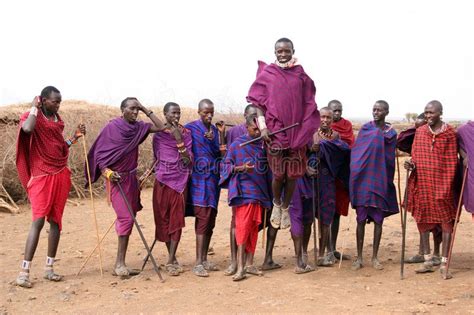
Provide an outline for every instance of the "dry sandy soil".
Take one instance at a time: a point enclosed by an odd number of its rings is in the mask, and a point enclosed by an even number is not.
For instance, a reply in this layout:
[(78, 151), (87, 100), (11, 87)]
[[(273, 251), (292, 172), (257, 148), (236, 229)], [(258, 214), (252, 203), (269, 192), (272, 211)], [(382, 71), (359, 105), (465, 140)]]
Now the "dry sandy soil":
[[(65, 211), (62, 234), (56, 270), (65, 275), (65, 281), (58, 283), (47, 282), (41, 278), (47, 243), (47, 228), (44, 229), (33, 265), (32, 276), (35, 286), (31, 289), (24, 289), (11, 285), (18, 271), (31, 219), (28, 206), (23, 206), (21, 214), (15, 215), (0, 213), (1, 230), (0, 243), (0, 314), (43, 313), (205, 313), (260, 313), (265, 312), (284, 313), (414, 313), (423, 312), (461, 314), (474, 313), (474, 226), (469, 214), (463, 210), (456, 240), (451, 270), (454, 276), (453, 280), (442, 280), (438, 272), (422, 275), (415, 275), (416, 265), (406, 265), (404, 280), (400, 280), (400, 257), (401, 239), (400, 216), (393, 216), (386, 220), (379, 258), (386, 268), (378, 272), (368, 265), (359, 271), (351, 271), (349, 261), (343, 261), (342, 267), (322, 268), (309, 274), (297, 275), (293, 273), (293, 249), (289, 231), (279, 232), (274, 259), (284, 265), (282, 269), (268, 272), (262, 277), (251, 276), (245, 281), (235, 283), (221, 271), (212, 273), (209, 278), (198, 278), (191, 273), (195, 249), (194, 244), (193, 219), (188, 217), (177, 257), (186, 270), (181, 276), (172, 278), (163, 273), (166, 283), (161, 283), (149, 263), (142, 275), (126, 280), (121, 280), (111, 275), (116, 249), (116, 239), (113, 229), (107, 237), (103, 247), (104, 277), (100, 276), (98, 255), (94, 256), (79, 277), (75, 275), (96, 242), (91, 209), (87, 200), (76, 200), (80, 205), (68, 205)], [(215, 255), (209, 257), (223, 270), (229, 262), (228, 234), (229, 230), (230, 212), (224, 192), (221, 196), (218, 220), (213, 239)], [(144, 209), (137, 217), (148, 240), (153, 241), (154, 226), (151, 208), (151, 188), (142, 193)], [(342, 230), (339, 245), (345, 240), (348, 254), (355, 255), (355, 214), (341, 221)], [(135, 230), (131, 238), (127, 260), (130, 267), (139, 268), (146, 252)], [(102, 235), (114, 219), (114, 213), (104, 200), (96, 200), (96, 206)], [(409, 217), (407, 233), (407, 255), (415, 254), (418, 249), (418, 234), (413, 220)], [(161, 263), (165, 262), (165, 247), (161, 244), (154, 249), (156, 259)], [(262, 262), (263, 254), (260, 238), (255, 261)], [(366, 244), (372, 243), (372, 228), (370, 224), (367, 229)], [(371, 245), (366, 245), (364, 260), (370, 262)]]

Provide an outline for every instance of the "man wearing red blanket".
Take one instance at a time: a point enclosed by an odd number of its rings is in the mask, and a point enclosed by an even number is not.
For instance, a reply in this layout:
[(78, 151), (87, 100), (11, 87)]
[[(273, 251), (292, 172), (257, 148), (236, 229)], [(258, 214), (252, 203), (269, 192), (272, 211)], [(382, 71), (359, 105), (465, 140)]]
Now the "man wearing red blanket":
[(85, 133), (85, 126), (80, 123), (73, 137), (65, 141), (63, 137), (64, 122), (57, 113), (61, 102), (61, 95), (59, 90), (51, 85), (42, 90), (41, 95), (34, 98), (31, 109), (20, 117), (20, 127), (18, 135), (16, 164), (19, 178), (28, 195), (31, 205), (33, 222), (27, 240), (21, 270), (16, 280), (16, 284), (22, 287), (31, 288), (32, 284), (29, 279), (29, 272), (31, 264), (39, 239), (40, 234), (46, 219), (50, 224), (47, 255), (44, 278), (51, 281), (60, 281), (63, 277), (53, 272), (53, 266), (58, 246), (62, 224), (62, 216), (71, 185), (70, 172), (67, 166), (70, 146)]

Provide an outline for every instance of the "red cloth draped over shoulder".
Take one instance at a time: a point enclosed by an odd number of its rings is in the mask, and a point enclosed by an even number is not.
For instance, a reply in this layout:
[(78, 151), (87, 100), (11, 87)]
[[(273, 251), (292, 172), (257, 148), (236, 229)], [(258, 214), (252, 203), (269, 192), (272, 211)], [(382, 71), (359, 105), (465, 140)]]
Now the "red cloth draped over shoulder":
[(64, 123), (60, 116), (56, 114), (57, 118), (57, 122), (49, 121), (40, 110), (37, 116), (35, 128), (31, 134), (25, 133), (22, 129), (23, 124), (29, 116), (29, 112), (24, 113), (20, 118), (20, 122), (17, 143), (17, 149), (16, 164), (20, 181), (23, 187), (26, 188), (30, 178), (43, 175), (50, 175), (58, 173), (67, 166), (69, 149), (63, 137)]
[(454, 185), (458, 159), (457, 156), (458, 149), (455, 129), (447, 124), (446, 130), (436, 135), (433, 143), (433, 135), (428, 128), (428, 124), (418, 128), (416, 132), (412, 148), (412, 159), (416, 167), (409, 179), (408, 185), (409, 189), (408, 200), (408, 208), (412, 213), (417, 223), (445, 223), (454, 220), (456, 214)]
[(348, 144), (351, 149), (353, 145), (355, 140), (352, 124), (349, 120), (342, 118), (340, 120), (331, 124), (331, 128), (339, 133), (341, 140), (342, 140)]

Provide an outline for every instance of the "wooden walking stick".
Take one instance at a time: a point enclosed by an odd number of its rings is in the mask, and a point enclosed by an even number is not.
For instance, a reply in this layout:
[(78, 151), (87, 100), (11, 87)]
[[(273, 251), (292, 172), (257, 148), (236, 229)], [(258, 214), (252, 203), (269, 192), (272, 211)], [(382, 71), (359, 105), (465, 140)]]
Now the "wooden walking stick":
[[(398, 202), (400, 208), (402, 206), (401, 189), (400, 165), (399, 158), (399, 152), (397, 148), (395, 153), (396, 157), (397, 170), (398, 188)], [(403, 229), (403, 222), (404, 220), (402, 211), (400, 211), (400, 215), (401, 225)]]
[[(141, 271), (143, 271), (148, 261), (150, 256), (149, 257), (148, 253), (144, 259), (144, 261), (141, 268)], [(150, 252), (152, 252), (155, 245), (157, 241), (156, 237), (152, 244), (150, 250)]]
[(103, 241), (108, 234), (111, 229), (114, 225), (116, 221), (117, 220), (114, 220), (107, 230), (93, 250), (90, 253), (82, 265), (79, 271), (77, 272), (76, 277), (79, 276), (82, 271), (85, 267), (91, 257), (96, 250)]
[[(313, 215), (313, 231), (314, 237), (313, 235), (314, 245), (314, 254), (315, 268), (317, 268), (318, 258), (318, 249), (317, 242), (319, 238), (318, 235), (316, 225), (316, 207), (318, 210), (318, 224), (320, 220), (320, 205), (319, 182), (319, 153), (316, 162), (316, 188), (315, 185), (315, 178), (313, 175), (312, 180), (312, 186), (313, 196), (312, 201)], [(317, 206), (316, 204), (317, 201)]]
[[(299, 123), (296, 123), (278, 130), (270, 133), (269, 136), (273, 136), (274, 135), (285, 131), (292, 128), (296, 127), (300, 125)], [(241, 147), (245, 146), (252, 143), (256, 142), (264, 138), (261, 136), (258, 137), (250, 140), (249, 140), (238, 145)]]
[(446, 271), (444, 276), (444, 280), (449, 279), (447, 276), (449, 273), (449, 269), (452, 256), (452, 251), (454, 243), (456, 233), (459, 220), (460, 214), (462, 207), (462, 200), (465, 187), (466, 180), (468, 171), (467, 165), (464, 169), (461, 190), (460, 194), (457, 208), (455, 221), (451, 241), (449, 245), (448, 258), (446, 266)]
[(119, 182), (114, 183), (118, 186), (119, 190), (124, 202), (125, 202), (127, 209), (133, 220), (142, 241), (145, 247), (154, 267), (154, 269), (157, 274), (162, 282), (164, 282), (164, 280), (161, 275), (159, 266), (158, 266), (154, 257), (152, 254), (147, 242), (135, 216), (133, 212), (128, 199), (125, 194), (121, 185), (120, 182)]
[(404, 277), (404, 267), (406, 240), (407, 209), (408, 207), (408, 194), (409, 190), (408, 187), (408, 183), (410, 171), (408, 170), (407, 169), (405, 189), (404, 199), (405, 197), (403, 209), (404, 210), (400, 209), (400, 212), (404, 211), (403, 212), (402, 231), (402, 243), (401, 262), (400, 277), (402, 281)]
[[(92, 184), (91, 180), (90, 169), (87, 153), (87, 148), (85, 135), (83, 135), (83, 148), (86, 167), (86, 170), (88, 178), (89, 189), (91, 206), (93, 211), (93, 216), (96, 233), (97, 243), (99, 253), (99, 257), (100, 269), (101, 276), (103, 276), (102, 255), (100, 244), (99, 229), (98, 225), (96, 212), (94, 200), (92, 188)], [(82, 117), (81, 119), (81, 124), (82, 122)]]
[(265, 236), (266, 228), (267, 222), (266, 224), (267, 218), (267, 208), (265, 208), (264, 211), (264, 219), (263, 223), (262, 238), (262, 248), (265, 248)]
[(145, 183), (149, 177), (153, 172), (159, 160), (155, 160), (155, 161), (150, 169), (146, 170), (144, 174), (142, 176), (139, 181), (139, 189), (141, 190), (143, 187)]
[[(342, 265), (342, 263), (344, 251), (346, 239), (346, 235), (349, 233), (345, 233), (343, 236), (342, 243), (340, 253), (340, 257), (338, 267), (340, 269)], [(347, 231), (350, 231), (351, 218), (351, 214), (352, 212), (349, 208), (348, 217), (348, 226)]]

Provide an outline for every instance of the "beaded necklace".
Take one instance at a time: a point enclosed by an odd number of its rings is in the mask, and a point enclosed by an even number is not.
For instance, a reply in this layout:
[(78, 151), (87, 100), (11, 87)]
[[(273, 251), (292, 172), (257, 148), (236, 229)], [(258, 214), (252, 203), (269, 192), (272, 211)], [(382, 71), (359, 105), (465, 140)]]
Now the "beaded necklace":
[(322, 139), (327, 140), (332, 140), (333, 132), (333, 131), (330, 127), (327, 132), (325, 132), (320, 128), (319, 127), (318, 132), (319, 135)]
[(442, 122), (442, 126), (440, 127), (438, 131), (434, 132), (430, 125), (428, 125), (428, 128), (432, 135), (431, 150), (432, 151), (433, 151), (436, 140), (436, 136), (444, 132), (445, 131), (447, 127), (446, 123)]

